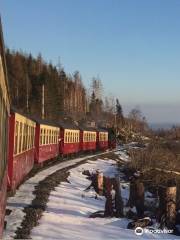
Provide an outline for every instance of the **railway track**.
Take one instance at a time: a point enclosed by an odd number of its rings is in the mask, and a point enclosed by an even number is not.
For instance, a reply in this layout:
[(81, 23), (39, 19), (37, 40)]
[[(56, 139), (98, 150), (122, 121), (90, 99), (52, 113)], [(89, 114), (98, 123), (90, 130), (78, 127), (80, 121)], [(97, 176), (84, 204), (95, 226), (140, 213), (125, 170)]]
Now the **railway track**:
[(68, 176), (68, 171), (72, 168), (85, 162), (90, 159), (95, 160), (99, 157), (106, 157), (111, 154), (116, 150), (109, 151), (81, 157), (67, 161), (64, 161), (57, 164), (56, 162), (50, 166), (44, 166), (44, 168), (32, 172), (28, 178), (18, 189), (13, 197), (9, 197), (7, 203), (7, 210), (6, 212), (10, 215), (6, 215), (6, 230), (5, 228), (3, 239), (12, 239), (16, 238), (21, 239), (27, 239), (32, 228), (37, 225), (38, 221), (41, 217), (44, 210), (45, 210), (49, 195), (52, 190), (63, 181), (67, 181), (66, 180)]

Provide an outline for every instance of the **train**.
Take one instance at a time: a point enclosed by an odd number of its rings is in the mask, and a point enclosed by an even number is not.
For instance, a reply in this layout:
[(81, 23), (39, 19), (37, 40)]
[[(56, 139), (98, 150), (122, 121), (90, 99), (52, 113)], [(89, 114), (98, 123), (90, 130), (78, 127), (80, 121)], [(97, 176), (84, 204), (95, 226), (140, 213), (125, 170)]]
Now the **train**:
[(14, 108), (10, 108), (9, 125), (8, 158), (8, 179), (7, 186), (9, 191), (14, 192), (16, 189), (31, 170), (35, 164), (41, 166), (42, 166), (47, 162), (60, 156), (62, 157), (69, 156), (81, 153), (100, 151), (106, 151), (109, 147), (108, 134), (108, 130), (100, 128), (84, 127), (76, 125), (72, 123), (67, 124), (66, 122), (52, 122), (42, 119), (31, 118), (19, 112)]
[(105, 151), (109, 148), (115, 148), (116, 144), (115, 138), (110, 138), (108, 129), (96, 128), (83, 126), (79, 126), (73, 123), (67, 123), (67, 121), (51, 122), (43, 119), (39, 119), (23, 114), (11, 106), (6, 64), (1, 19), (0, 20), (0, 239), (1, 239), (4, 226), (4, 221), (6, 205), (6, 197), (8, 191), (14, 192), (37, 163), (38, 167), (42, 167), (45, 163), (57, 158), (59, 156), (63, 157), (81, 153), (93, 152), (99, 150)]
[(10, 97), (9, 99), (10, 93), (9, 95), (8, 80), (7, 75), (4, 46), (2, 29), (1, 22), (1, 18), (0, 21), (0, 240), (2, 235), (3, 230), (4, 220), (6, 205), (7, 182), (7, 170), (8, 172), (7, 163), (7, 156), (8, 148), (7, 150), (8, 142), (8, 121), (10, 114)]

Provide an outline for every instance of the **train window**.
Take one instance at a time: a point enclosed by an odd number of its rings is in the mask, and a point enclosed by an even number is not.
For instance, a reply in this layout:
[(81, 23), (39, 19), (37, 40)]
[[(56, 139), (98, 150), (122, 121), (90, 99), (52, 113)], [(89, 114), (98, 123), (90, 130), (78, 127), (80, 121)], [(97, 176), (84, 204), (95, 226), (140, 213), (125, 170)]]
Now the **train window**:
[(46, 131), (47, 130), (43, 129), (43, 146), (46, 142)]
[(52, 140), (52, 136), (53, 130), (50, 130), (50, 143), (52, 144), (53, 143)]
[(43, 129), (41, 127), (40, 132), (40, 145), (44, 144), (43, 143)]
[(32, 128), (33, 127), (29, 126), (29, 149), (33, 148), (32, 147)]
[(71, 144), (73, 141), (73, 132), (71, 132)]
[(49, 139), (50, 134), (50, 130), (47, 130), (47, 144), (49, 144), (49, 143), (50, 137)]
[(46, 144), (45, 143), (45, 133), (44, 129), (42, 129), (43, 133), (42, 137), (43, 137), (42, 145)]
[(52, 130), (52, 137), (51, 135), (52, 139), (52, 144), (54, 144), (54, 130)]
[(74, 144), (75, 140), (75, 132), (72, 133), (73, 137), (72, 141)]
[(46, 144), (48, 144), (49, 140), (49, 131), (50, 130), (46, 129)]
[(24, 124), (24, 138), (23, 149), (24, 147), (23, 151), (25, 151), (27, 148), (27, 124)]
[(32, 149), (34, 147), (35, 141), (35, 127), (32, 127), (33, 131), (32, 137), (33, 135), (32, 140)]
[(51, 130), (47, 131), (49, 132), (49, 140), (48, 142), (50, 145), (51, 141)]
[(46, 146), (48, 143), (48, 136), (49, 132), (48, 134), (48, 129), (46, 129)]
[(70, 139), (70, 133), (68, 131), (67, 143), (69, 143)]
[(28, 148), (28, 125), (26, 123), (25, 128), (25, 150), (29, 149)]
[(19, 123), (20, 122), (16, 121), (15, 130), (15, 137), (14, 150), (14, 154), (18, 154), (17, 153), (18, 148), (17, 150), (18, 143), (18, 133), (19, 127)]
[(29, 125), (27, 123), (26, 128), (26, 149), (27, 151), (29, 146), (28, 145), (28, 136), (29, 138), (28, 133), (28, 127)]
[(44, 129), (44, 144), (46, 144), (46, 135), (47, 133), (45, 127)]
[(49, 132), (48, 137), (49, 140), (48, 141), (49, 145), (51, 142), (51, 130), (47, 131)]
[(71, 140), (71, 132), (69, 132), (69, 141), (68, 141), (70, 144)]
[(52, 129), (51, 134), (51, 141), (53, 144), (53, 133), (54, 131)]
[(28, 139), (29, 141), (29, 134), (28, 129), (29, 125), (27, 123), (26, 128), (26, 150), (30, 149), (29, 148)]
[(22, 122), (20, 122), (20, 126), (19, 135), (19, 148), (18, 152), (21, 153), (22, 145)]
[(55, 143), (59, 142), (58, 141), (58, 131), (55, 131)]
[(64, 135), (65, 139), (66, 144), (67, 142), (68, 135), (67, 137), (67, 132), (63, 133), (66, 135)]
[(25, 147), (25, 125), (23, 122), (22, 127), (22, 153), (24, 151)]

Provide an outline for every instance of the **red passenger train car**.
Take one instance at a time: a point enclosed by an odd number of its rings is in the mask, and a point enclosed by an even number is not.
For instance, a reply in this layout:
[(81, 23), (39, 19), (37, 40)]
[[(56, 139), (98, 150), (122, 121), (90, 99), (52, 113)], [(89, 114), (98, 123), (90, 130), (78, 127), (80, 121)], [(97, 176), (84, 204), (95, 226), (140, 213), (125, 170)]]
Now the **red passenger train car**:
[(1, 20), (0, 22), (0, 239), (1, 239), (4, 226), (4, 220), (6, 205), (7, 180), (7, 156), (8, 136), (8, 119), (10, 111), (9, 94), (9, 92), (7, 74), (5, 56), (3, 37), (2, 31)]
[(34, 163), (34, 153), (35, 148), (34, 147), (34, 143), (35, 131), (36, 123), (30, 119), (26, 116), (19, 113), (17, 113), (15, 109), (11, 110), (11, 115), (9, 119), (9, 141), (8, 164), (8, 186), (9, 190), (12, 190), (13, 192), (22, 181), (26, 175), (30, 172), (33, 167)]
[(61, 128), (60, 139), (60, 154), (65, 155), (77, 153), (80, 151), (80, 131), (78, 127), (74, 124), (67, 124), (60, 122), (59, 121), (60, 130)]
[(59, 146), (60, 128), (56, 125), (51, 123), (44, 120), (36, 120), (36, 124), (35, 143), (35, 163), (40, 164), (41, 164), (46, 161), (54, 158), (58, 156), (59, 154)]
[(103, 129), (98, 129), (97, 134), (97, 149), (100, 150), (104, 150), (108, 149), (108, 131)]
[(84, 127), (82, 129), (81, 127), (80, 136), (80, 147), (81, 151), (95, 151), (96, 149), (97, 136), (97, 132), (96, 129)]

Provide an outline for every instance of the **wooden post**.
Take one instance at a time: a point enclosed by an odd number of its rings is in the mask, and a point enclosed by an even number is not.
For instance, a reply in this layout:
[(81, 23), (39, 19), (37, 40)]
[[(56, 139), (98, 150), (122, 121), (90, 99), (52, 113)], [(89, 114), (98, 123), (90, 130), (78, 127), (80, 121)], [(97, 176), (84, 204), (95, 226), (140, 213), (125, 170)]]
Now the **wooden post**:
[(107, 217), (112, 217), (113, 215), (113, 210), (112, 195), (111, 193), (112, 189), (112, 183), (110, 179), (111, 178), (106, 177), (108, 178), (105, 178), (105, 184), (106, 198), (105, 209), (104, 216)]
[(99, 173), (98, 171), (97, 176), (97, 186), (99, 195), (103, 195), (103, 173)]
[(169, 181), (167, 185), (167, 187), (160, 187), (159, 190), (159, 203), (158, 216), (158, 220), (160, 223), (160, 227), (162, 228), (166, 227), (171, 230), (172, 230), (175, 228), (176, 218), (176, 196), (177, 192), (176, 183), (173, 181)]
[(166, 210), (166, 188), (162, 186), (158, 188), (159, 205), (159, 208), (158, 209), (156, 218), (159, 223), (161, 223), (161, 224), (162, 229), (165, 225), (166, 224), (162, 222), (163, 218), (163, 214), (165, 214)]
[(166, 227), (171, 230), (175, 228), (176, 218), (176, 195), (177, 191), (176, 187), (176, 183), (170, 182), (169, 181), (168, 186), (166, 190)]
[(114, 186), (113, 184), (115, 191), (115, 205), (116, 217), (123, 217), (124, 213), (123, 215), (123, 201), (121, 195), (120, 180), (120, 178), (118, 174), (115, 178), (114, 182)]
[(131, 208), (135, 206), (135, 195), (136, 191), (135, 186), (135, 181), (134, 177), (133, 177), (130, 182), (130, 184), (129, 197), (128, 204), (127, 205), (131, 207)]
[(142, 182), (138, 179), (136, 179), (135, 184), (136, 193), (135, 196), (136, 194), (135, 201), (135, 205), (137, 212), (137, 216), (140, 218), (144, 217), (144, 186), (143, 182)]

